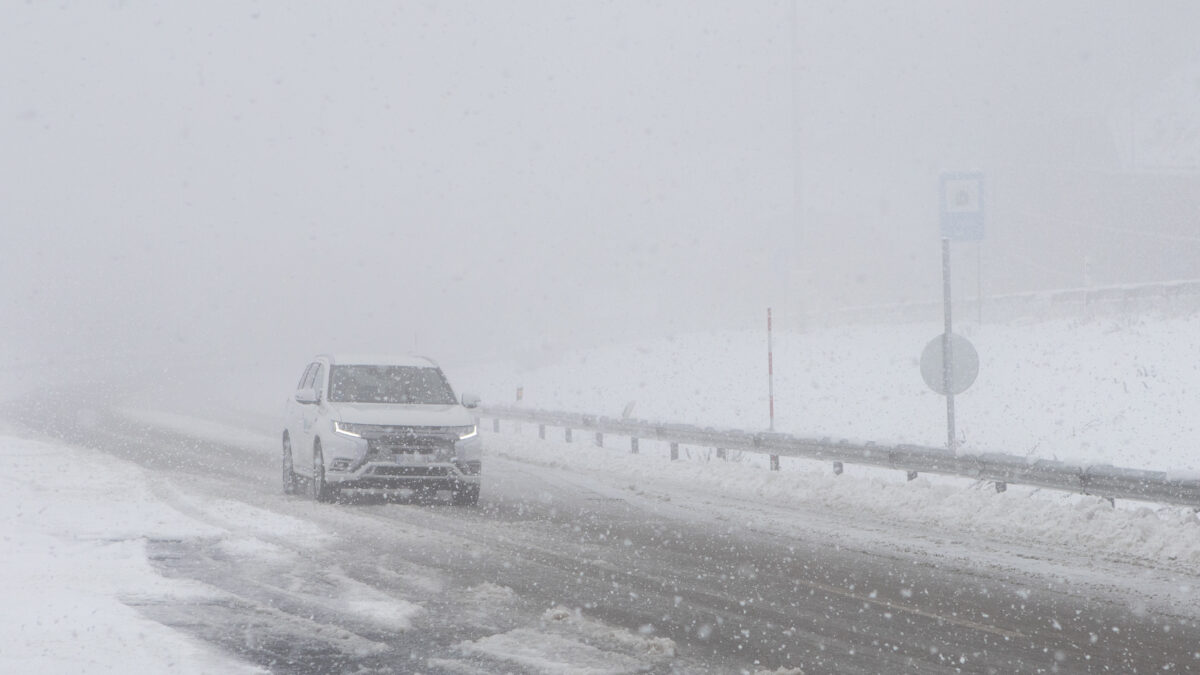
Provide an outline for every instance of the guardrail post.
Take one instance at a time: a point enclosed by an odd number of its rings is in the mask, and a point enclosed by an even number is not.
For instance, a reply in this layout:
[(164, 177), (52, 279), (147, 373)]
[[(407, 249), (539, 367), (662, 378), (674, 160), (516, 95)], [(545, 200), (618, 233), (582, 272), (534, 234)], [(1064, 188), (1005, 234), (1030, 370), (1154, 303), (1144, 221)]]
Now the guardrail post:
[(726, 452), (726, 448), (716, 448), (716, 454), (717, 458), (723, 460), (727, 458)]
[(836, 475), (841, 475), (844, 469), (843, 462), (839, 461), (833, 461), (833, 473)]
[(631, 454), (639, 454), (639, 439), (635, 437), (631, 437)]
[(676, 442), (670, 442), (670, 460), (678, 460), (679, 456), (679, 444)]
[(595, 445), (598, 447), (603, 447), (603, 432), (596, 432), (595, 437)]
[(539, 439), (544, 440), (546, 436), (546, 426), (543, 424), (539, 424)]
[(493, 432), (498, 433), (500, 432), (500, 420), (499, 418), (495, 418), (493, 422)]
[(564, 437), (566, 443), (572, 443), (572, 429), (568, 427), (564, 429)]
[(770, 470), (775, 471), (780, 471), (780, 462), (779, 455), (770, 455)]
[(907, 481), (912, 481), (918, 478), (918, 471), (907, 471), (906, 473)]
[(997, 493), (1001, 493), (1006, 492), (1007, 487), (1007, 483), (1004, 481), (995, 481), (995, 489)]

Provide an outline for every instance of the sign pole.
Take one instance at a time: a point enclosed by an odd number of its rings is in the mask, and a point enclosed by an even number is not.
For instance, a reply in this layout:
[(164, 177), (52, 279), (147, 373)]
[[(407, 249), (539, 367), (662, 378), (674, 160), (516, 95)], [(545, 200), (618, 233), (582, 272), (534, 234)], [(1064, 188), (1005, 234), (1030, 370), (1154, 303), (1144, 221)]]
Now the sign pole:
[(942, 340), (943, 380), (947, 404), (947, 415), (948, 449), (952, 452), (957, 453), (954, 396), (952, 384), (954, 380), (952, 343), (951, 339), (952, 331), (950, 242), (950, 238), (942, 238), (943, 287), (944, 305), (944, 322), (945, 326)]
[[(948, 449), (957, 454), (955, 422), (954, 389), (952, 385), (955, 380), (953, 348), (950, 249), (950, 240), (981, 242), (984, 236), (984, 181), (982, 172), (944, 172), (940, 178), (941, 198), (940, 212), (943, 255), (943, 283), (945, 326), (942, 342), (942, 353), (943, 363), (942, 382), (947, 402), (947, 419)], [(977, 258), (977, 277), (979, 292), (979, 318), (982, 322), (982, 292), (981, 253)]]
[(977, 283), (978, 305), (978, 324), (982, 327), (982, 322), (984, 299), (982, 284), (982, 240), (976, 244), (977, 262)]

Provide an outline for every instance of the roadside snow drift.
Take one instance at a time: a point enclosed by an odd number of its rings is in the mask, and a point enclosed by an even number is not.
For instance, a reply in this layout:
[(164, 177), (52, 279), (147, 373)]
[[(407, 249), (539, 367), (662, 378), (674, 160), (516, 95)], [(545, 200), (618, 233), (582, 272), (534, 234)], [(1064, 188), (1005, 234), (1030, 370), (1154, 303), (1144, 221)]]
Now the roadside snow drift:
[(138, 468), (102, 454), (0, 435), (0, 460), (7, 466), (0, 495), (0, 532), (5, 548), (0, 593), (0, 672), (95, 673), (264, 673), (143, 616), (122, 598), (149, 597), (183, 600), (214, 597), (214, 590), (198, 584), (162, 578), (151, 568), (146, 556), (147, 541), (219, 535), (220, 531), (189, 518), (161, 503), (149, 489), (147, 476)]

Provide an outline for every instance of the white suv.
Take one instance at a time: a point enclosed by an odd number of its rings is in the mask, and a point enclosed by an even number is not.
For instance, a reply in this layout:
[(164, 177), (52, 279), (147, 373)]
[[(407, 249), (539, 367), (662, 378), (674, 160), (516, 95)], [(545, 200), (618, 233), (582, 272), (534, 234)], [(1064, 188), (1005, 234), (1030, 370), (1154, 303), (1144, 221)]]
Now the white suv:
[(455, 505), (475, 505), (479, 497), (481, 474), (481, 447), (474, 414), (467, 409), (478, 406), (479, 397), (465, 393), (460, 403), (438, 365), (423, 357), (388, 358), (320, 355), (307, 367), (293, 395), (285, 405), (282, 439), (282, 472), (284, 493), (296, 493), (301, 477), (311, 485), (314, 499), (331, 502), (342, 489), (381, 491), (409, 490), (429, 496), (439, 490), (452, 491)]

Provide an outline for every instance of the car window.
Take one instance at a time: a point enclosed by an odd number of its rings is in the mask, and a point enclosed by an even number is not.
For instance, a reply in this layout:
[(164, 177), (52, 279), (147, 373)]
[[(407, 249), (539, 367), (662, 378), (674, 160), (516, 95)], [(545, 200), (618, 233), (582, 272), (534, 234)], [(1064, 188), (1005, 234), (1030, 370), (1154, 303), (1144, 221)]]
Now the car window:
[(305, 388), (305, 382), (309, 381), (309, 377), (312, 372), (314, 364), (309, 364), (304, 370), (300, 379), (297, 385), (297, 390), (301, 390)]
[(310, 385), (317, 393), (320, 398), (324, 388), (324, 365), (318, 363), (314, 372), (314, 378), (312, 384)]
[(454, 393), (440, 370), (430, 367), (354, 365), (332, 366), (328, 400), (336, 402), (357, 402), (403, 404), (456, 404)]
[(310, 365), (300, 388), (303, 389), (309, 389), (313, 388), (316, 372), (320, 363), (315, 362)]

